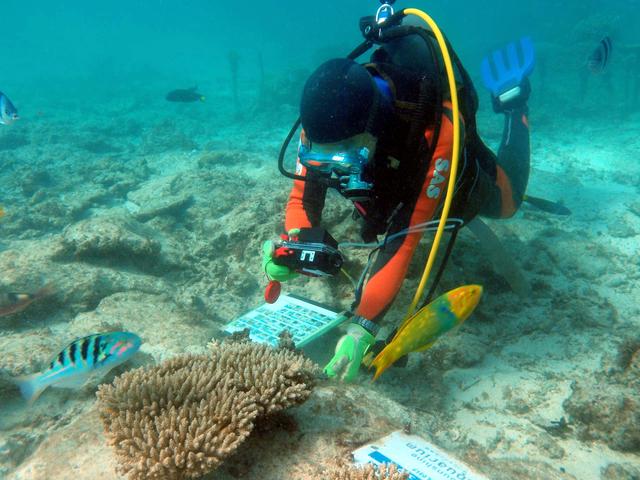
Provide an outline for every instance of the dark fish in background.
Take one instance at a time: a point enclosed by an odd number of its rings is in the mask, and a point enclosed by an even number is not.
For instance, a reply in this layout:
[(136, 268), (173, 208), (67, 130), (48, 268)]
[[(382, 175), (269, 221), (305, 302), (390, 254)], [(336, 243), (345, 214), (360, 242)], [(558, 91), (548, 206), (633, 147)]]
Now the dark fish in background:
[(18, 113), (16, 108), (8, 97), (4, 93), (0, 92), (0, 123), (7, 125), (12, 123), (19, 118)]
[(206, 97), (196, 91), (198, 87), (193, 87), (189, 89), (180, 89), (174, 90), (168, 93), (165, 97), (167, 101), (187, 103), (200, 101), (204, 102)]
[(47, 284), (35, 293), (16, 293), (14, 292), (0, 293), (0, 317), (17, 313), (27, 308), (29, 305), (38, 300), (49, 296), (54, 293), (54, 289), (51, 284)]
[(605, 36), (600, 42), (597, 47), (588, 58), (587, 65), (590, 71), (595, 74), (601, 73), (605, 69), (612, 52), (612, 42), (609, 36)]

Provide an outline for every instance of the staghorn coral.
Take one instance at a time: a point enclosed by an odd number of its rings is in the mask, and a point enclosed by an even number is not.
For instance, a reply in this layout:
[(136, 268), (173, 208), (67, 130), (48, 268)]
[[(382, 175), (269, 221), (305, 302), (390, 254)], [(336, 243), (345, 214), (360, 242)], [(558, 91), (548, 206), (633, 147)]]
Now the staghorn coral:
[(311, 393), (316, 367), (313, 363), (294, 353), (248, 342), (219, 343), (214, 341), (210, 345), (210, 354), (182, 356), (174, 358), (156, 366), (130, 371), (115, 379), (114, 384), (101, 386), (98, 391), (99, 411), (107, 433), (109, 443), (115, 448), (119, 463), (119, 471), (132, 479), (167, 479), (195, 478), (217, 468), (223, 460), (234, 452), (252, 432), (256, 419), (304, 402)]
[(304, 402), (311, 393), (317, 366), (307, 359), (290, 351), (270, 347), (249, 342), (219, 343), (214, 341), (209, 344), (212, 357), (217, 364), (218, 368), (226, 372), (226, 375), (234, 375), (236, 379), (245, 389), (249, 389), (255, 396), (261, 415), (267, 415)]
[(329, 476), (328, 480), (406, 480), (409, 478), (407, 473), (403, 473), (399, 472), (395, 464), (382, 464), (379, 469), (368, 463), (365, 467), (343, 464), (328, 471)]

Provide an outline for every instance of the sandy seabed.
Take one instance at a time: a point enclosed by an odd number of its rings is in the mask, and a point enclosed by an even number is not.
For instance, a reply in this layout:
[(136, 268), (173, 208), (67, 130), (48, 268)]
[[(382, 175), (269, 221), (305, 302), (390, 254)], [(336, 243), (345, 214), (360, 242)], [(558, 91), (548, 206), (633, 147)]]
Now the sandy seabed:
[[(261, 304), (265, 280), (260, 267), (260, 243), (279, 234), (290, 183), (276, 172), (277, 151), (297, 110), (291, 106), (275, 106), (238, 115), (219, 111), (228, 99), (209, 96), (206, 104), (174, 105), (143, 94), (72, 110), (51, 102), (39, 112), (24, 112), (20, 123), (0, 129), (0, 201), (8, 214), (0, 222), (0, 286), (10, 291), (32, 291), (50, 281), (56, 288), (55, 295), (17, 315), (0, 318), (0, 477), (10, 479), (119, 478), (95, 406), (95, 383), (79, 391), (51, 389), (32, 407), (26, 407), (10, 378), (39, 370), (69, 341), (88, 334), (116, 330), (136, 331), (145, 341), (138, 356), (102, 380), (107, 383), (124, 370), (186, 353), (201, 353), (226, 322)], [(242, 450), (208, 478), (320, 479), (327, 464), (362, 445), (403, 427), (424, 437), (493, 479), (640, 479), (640, 257), (640, 169), (638, 165), (640, 114), (631, 112), (604, 123), (589, 115), (564, 123), (560, 114), (532, 106), (532, 168), (529, 193), (562, 202), (573, 211), (570, 217), (553, 216), (526, 205), (510, 221), (488, 221), (533, 288), (530, 298), (519, 298), (495, 271), (470, 233), (462, 232), (440, 288), (444, 290), (466, 283), (481, 283), (486, 293), (476, 313), (455, 334), (445, 337), (427, 353), (411, 356), (408, 367), (391, 369), (372, 385), (365, 373), (355, 386), (323, 381), (304, 405), (290, 410), (286, 419), (254, 435)], [(348, 281), (300, 278), (286, 289), (343, 309), (349, 305), (352, 293)], [(348, 202), (331, 194), (325, 211), (326, 227), (339, 240), (359, 239)], [(428, 247), (424, 243), (399, 297), (384, 321), (387, 330), (400, 321), (420, 276)], [(485, 112), (478, 121), (489, 145), (496, 146), (502, 132), (498, 117)], [(321, 364), (331, 356), (336, 335), (328, 335), (307, 353)], [(347, 252), (349, 270), (356, 271), (365, 264), (366, 254)]]

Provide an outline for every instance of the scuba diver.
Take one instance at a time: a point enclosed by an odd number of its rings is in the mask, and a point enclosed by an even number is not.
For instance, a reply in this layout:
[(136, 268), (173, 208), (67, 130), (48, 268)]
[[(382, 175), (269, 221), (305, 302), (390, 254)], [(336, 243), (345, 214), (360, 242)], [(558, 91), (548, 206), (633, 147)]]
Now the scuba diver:
[[(300, 104), (301, 132), (295, 174), (285, 174), (295, 179), (286, 207), (284, 242), (292, 246), (310, 232), (330, 250), (337, 245), (326, 231), (318, 234), (327, 188), (335, 188), (354, 205), (354, 215), (362, 220), (361, 236), (365, 242), (378, 242), (378, 236), (384, 236), (375, 261), (371, 261), (357, 289), (350, 322), (325, 370), (327, 375), (351, 382), (355, 379), (364, 356), (373, 345), (383, 317), (392, 304), (403, 282), (425, 226), (433, 222), (443, 207), (454, 154), (454, 111), (445, 73), (444, 52), (432, 30), (416, 26), (402, 25), (404, 11), (388, 16), (382, 23), (379, 18), (365, 17), (360, 22), (366, 41), (348, 57), (329, 60), (318, 67), (306, 81)], [(492, 92), (493, 110), (504, 116), (504, 132), (497, 156), (486, 146), (478, 134), (475, 115), (479, 104), (473, 82), (447, 42), (448, 56), (452, 65), (459, 106), (459, 166), (446, 227), (459, 228), (479, 215), (495, 218), (512, 217), (523, 201), (529, 177), (530, 149), (527, 102), (531, 85), (525, 75), (502, 91)], [(287, 281), (304, 271), (284, 259), (278, 242), (266, 242), (263, 249), (263, 269), (270, 281)], [(357, 63), (354, 59), (373, 44), (377, 47), (366, 64)], [(297, 123), (286, 141), (297, 131)]]

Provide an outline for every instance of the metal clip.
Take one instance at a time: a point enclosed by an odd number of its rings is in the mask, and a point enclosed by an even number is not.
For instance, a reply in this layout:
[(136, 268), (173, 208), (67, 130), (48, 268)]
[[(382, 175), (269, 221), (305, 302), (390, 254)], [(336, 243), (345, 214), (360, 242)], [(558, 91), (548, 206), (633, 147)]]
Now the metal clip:
[(379, 26), (386, 21), (390, 17), (394, 14), (394, 10), (391, 4), (395, 2), (392, 1), (387, 1), (381, 5), (378, 9), (376, 13), (376, 22)]

